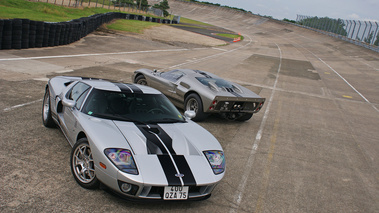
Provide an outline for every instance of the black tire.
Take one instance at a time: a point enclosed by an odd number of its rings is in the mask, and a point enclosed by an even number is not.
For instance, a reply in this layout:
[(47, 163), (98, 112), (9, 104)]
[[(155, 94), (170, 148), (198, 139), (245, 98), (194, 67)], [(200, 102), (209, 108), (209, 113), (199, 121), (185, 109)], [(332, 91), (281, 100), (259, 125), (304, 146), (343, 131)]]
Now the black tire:
[(196, 94), (192, 93), (194, 94), (190, 94), (185, 100), (184, 105), (184, 110), (187, 111), (194, 111), (196, 114), (196, 116), (191, 120), (196, 121), (201, 121), (205, 120), (208, 116), (208, 114), (203, 112), (203, 104), (200, 97)]
[(136, 77), (134, 83), (148, 86), (146, 79), (143, 75), (140, 75)]
[(95, 171), (95, 165), (92, 154), (87, 138), (82, 138), (77, 141), (72, 150), (70, 158), (71, 171), (74, 177), (78, 184), (84, 188), (89, 189), (95, 189), (99, 187), (100, 183), (96, 176)]
[(43, 101), (42, 110), (42, 117), (43, 125), (50, 128), (55, 127), (55, 123), (52, 117), (51, 113), (50, 96), (49, 90), (47, 87), (46, 89)]
[(249, 120), (253, 115), (252, 113), (246, 113), (240, 117), (235, 120), (237, 121), (241, 121), (241, 122)]

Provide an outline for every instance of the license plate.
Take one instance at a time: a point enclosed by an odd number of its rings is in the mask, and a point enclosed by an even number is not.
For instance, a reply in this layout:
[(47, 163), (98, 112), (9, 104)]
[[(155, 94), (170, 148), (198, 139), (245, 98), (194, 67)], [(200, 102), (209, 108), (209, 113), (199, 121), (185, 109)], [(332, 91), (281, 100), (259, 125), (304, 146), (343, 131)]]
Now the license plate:
[(164, 200), (186, 200), (188, 197), (188, 191), (189, 187), (187, 186), (168, 186), (164, 188)]

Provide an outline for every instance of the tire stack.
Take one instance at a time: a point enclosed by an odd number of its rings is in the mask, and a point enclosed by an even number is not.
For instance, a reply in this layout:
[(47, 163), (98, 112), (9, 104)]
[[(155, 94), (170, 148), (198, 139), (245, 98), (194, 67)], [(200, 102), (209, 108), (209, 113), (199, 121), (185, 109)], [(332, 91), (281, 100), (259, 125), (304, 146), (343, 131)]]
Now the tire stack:
[(29, 48), (29, 40), (30, 24), (30, 20), (28, 19), (22, 19), (22, 34), (21, 47), (22, 49), (26, 49)]
[(13, 19), (12, 28), (12, 43), (11, 48), (14, 49), (21, 49), (22, 33), (22, 19)]
[(35, 48), (36, 32), (36, 21), (30, 20), (29, 27), (29, 48)]
[(39, 48), (43, 46), (44, 36), (44, 22), (37, 21), (35, 25), (36, 25), (36, 29), (35, 42), (35, 47)]
[(49, 32), (49, 36), (47, 40), (48, 40), (47, 43), (48, 41), (48, 46), (50, 47), (54, 46), (55, 42), (56, 27), (56, 23), (50, 23), (49, 25), (50, 27)]
[(0, 19), (0, 48), (1, 50), (2, 42), (3, 34), (4, 20)]
[(160, 19), (138, 15), (115, 12), (110, 12), (103, 14), (97, 14), (87, 17), (76, 19), (66, 22), (61, 22), (57, 23), (36, 21), (25, 19), (0, 19), (0, 49), (21, 49), (34, 48), (49, 47), (69, 44), (77, 41), (91, 33), (101, 26), (102, 24), (107, 23), (115, 19), (127, 19), (163, 23), (170, 23), (171, 21), (167, 19)]
[(49, 45), (48, 41), (49, 43), (50, 29), (50, 23), (48, 23), (44, 22), (44, 27), (43, 38), (44, 38), (42, 43), (42, 47), (48, 47)]

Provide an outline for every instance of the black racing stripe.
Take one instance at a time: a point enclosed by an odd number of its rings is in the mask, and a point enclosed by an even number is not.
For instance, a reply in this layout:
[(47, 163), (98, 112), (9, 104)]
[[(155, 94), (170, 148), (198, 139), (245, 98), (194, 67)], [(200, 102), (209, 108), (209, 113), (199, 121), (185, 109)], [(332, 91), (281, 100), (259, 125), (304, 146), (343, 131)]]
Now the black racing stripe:
[(162, 166), (164, 172), (166, 176), (167, 182), (168, 180), (168, 185), (173, 186), (181, 186), (181, 183), (180, 178), (176, 177), (175, 174), (177, 174), (175, 167), (169, 155), (157, 155), (158, 158)]
[(120, 83), (114, 83), (115, 85), (119, 87), (122, 92), (132, 93), (133, 91), (128, 87), (124, 84)]
[(169, 154), (163, 145), (156, 136), (152, 133), (150, 132), (153, 132), (157, 130), (158, 129), (153, 127), (151, 128), (150, 128), (146, 125), (140, 124), (136, 124), (136, 125), (146, 138), (147, 153), (150, 154)]
[(174, 160), (177, 166), (180, 173), (184, 175), (182, 178), (185, 186), (194, 186), (196, 185), (196, 181), (190, 168), (184, 156), (182, 155), (173, 155)]
[[(146, 140), (147, 146), (147, 150), (148, 154), (168, 154), (168, 150), (171, 154), (175, 155), (176, 153), (173, 148), (172, 145), (172, 140), (169, 136), (159, 125), (155, 125), (151, 124), (149, 128), (147, 125), (139, 124), (135, 124), (144, 135), (146, 137), (147, 141)], [(157, 137), (157, 136), (161, 139), (164, 144), (164, 146), (161, 142)], [(166, 145), (167, 149), (164, 147)]]
[(140, 94), (144, 93), (142, 91), (138, 86), (130, 84), (131, 85), (128, 85), (132, 90), (134, 93)]
[(163, 142), (169, 151), (171, 153), (169, 154), (176, 155), (176, 153), (173, 148), (173, 142), (171, 137), (158, 125), (153, 125), (153, 126), (158, 128), (159, 132), (158, 135), (159, 137)]

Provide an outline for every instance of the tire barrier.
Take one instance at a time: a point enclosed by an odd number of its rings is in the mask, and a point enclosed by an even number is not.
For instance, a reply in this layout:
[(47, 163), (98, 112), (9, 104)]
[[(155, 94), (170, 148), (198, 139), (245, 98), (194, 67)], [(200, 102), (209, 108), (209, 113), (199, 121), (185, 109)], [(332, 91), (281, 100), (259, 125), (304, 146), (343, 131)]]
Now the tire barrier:
[(21, 47), (22, 49), (26, 49), (29, 48), (29, 40), (30, 24), (30, 20), (28, 19), (22, 19), (22, 34)]
[(2, 40), (2, 49), (11, 49), (12, 47), (12, 20), (3, 20)]
[(84, 17), (65, 22), (47, 22), (35, 21), (27, 19), (0, 19), (0, 50), (5, 49), (22, 49), (33, 48), (50, 47), (69, 44), (77, 41), (91, 33), (97, 29), (102, 25), (110, 22), (115, 19), (127, 19), (152, 22), (168, 24), (176, 22), (166, 19), (162, 19), (118, 12), (111, 12), (103, 14), (96, 14), (88, 17)]

